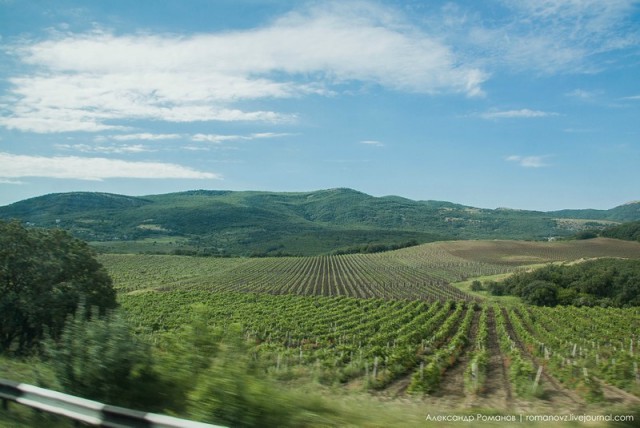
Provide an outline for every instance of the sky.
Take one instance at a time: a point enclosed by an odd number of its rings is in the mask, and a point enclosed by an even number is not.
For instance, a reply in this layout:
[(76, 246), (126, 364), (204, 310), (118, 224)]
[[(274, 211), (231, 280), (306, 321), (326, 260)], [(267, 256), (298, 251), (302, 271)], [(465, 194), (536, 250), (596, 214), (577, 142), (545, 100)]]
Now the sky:
[(0, 0), (0, 205), (54, 192), (95, 191), (139, 196), (196, 189), (253, 190), (299, 192), (346, 186), (375, 196), (396, 195), (416, 200), (443, 200), (483, 208), (501, 207), (547, 211), (568, 208), (608, 209), (640, 198), (640, 2), (631, 0), (339, 1), (265, 0), (84, 0)]

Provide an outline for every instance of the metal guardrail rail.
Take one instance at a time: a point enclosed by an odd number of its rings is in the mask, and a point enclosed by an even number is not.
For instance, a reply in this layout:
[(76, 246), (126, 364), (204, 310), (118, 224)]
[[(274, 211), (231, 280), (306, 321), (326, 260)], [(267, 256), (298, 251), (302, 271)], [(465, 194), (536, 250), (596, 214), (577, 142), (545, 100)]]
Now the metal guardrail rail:
[(129, 428), (133, 427), (150, 428), (224, 428), (219, 426), (162, 415), (138, 411), (110, 405), (26, 384), (0, 379), (0, 397), (4, 409), (8, 409), (8, 402), (11, 401), (42, 411), (66, 417), (85, 424), (104, 427), (117, 428)]

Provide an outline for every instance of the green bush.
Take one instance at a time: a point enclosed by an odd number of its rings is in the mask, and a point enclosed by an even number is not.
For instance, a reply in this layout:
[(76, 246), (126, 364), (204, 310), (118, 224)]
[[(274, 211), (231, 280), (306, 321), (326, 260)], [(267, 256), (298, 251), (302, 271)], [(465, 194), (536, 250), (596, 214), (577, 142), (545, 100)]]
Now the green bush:
[(148, 411), (160, 411), (165, 407), (171, 393), (154, 369), (150, 346), (135, 336), (121, 314), (115, 313), (102, 317), (93, 316), (88, 319), (83, 316), (79, 310), (75, 317), (69, 319), (65, 325), (60, 339), (56, 342), (50, 339), (45, 342), (45, 355), (59, 383), (66, 393), (110, 404)]
[(477, 280), (474, 280), (471, 285), (470, 289), (472, 290), (470, 291), (483, 291), (484, 289), (481, 282)]
[(265, 375), (265, 370), (257, 364), (239, 326), (231, 325), (223, 331), (217, 330), (220, 334), (216, 352), (212, 356), (209, 367), (200, 373), (194, 388), (188, 395), (188, 414), (195, 419), (237, 427), (260, 427), (264, 426), (295, 427), (308, 426), (319, 414), (329, 412), (322, 403), (312, 398), (295, 396), (282, 390)]

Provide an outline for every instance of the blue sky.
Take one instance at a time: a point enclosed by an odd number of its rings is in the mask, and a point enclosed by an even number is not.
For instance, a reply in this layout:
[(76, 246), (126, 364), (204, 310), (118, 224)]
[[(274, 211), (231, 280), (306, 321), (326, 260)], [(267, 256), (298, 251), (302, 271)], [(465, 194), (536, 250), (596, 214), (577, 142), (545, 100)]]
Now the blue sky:
[(547, 210), (567, 208), (609, 208), (640, 198), (640, 2), (624, 0), (347, 1), (228, 0), (160, 1), (36, 1), (0, 0), (0, 206), (40, 194), (71, 191), (95, 191), (141, 195), (196, 189), (306, 191), (347, 186), (375, 196), (397, 195), (417, 200), (445, 200), (478, 207)]

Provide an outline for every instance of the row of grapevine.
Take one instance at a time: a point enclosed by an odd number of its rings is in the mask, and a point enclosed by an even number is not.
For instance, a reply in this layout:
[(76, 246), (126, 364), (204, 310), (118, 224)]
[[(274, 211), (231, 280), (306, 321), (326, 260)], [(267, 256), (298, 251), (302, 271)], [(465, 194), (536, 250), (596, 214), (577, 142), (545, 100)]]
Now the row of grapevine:
[(365, 298), (445, 300), (452, 299), (469, 300), (473, 298), (448, 284), (474, 277), (512, 272), (527, 264), (558, 260), (571, 260), (583, 257), (612, 256), (638, 257), (637, 243), (617, 243), (612, 246), (606, 238), (587, 242), (562, 242), (550, 243), (511, 241), (461, 241), (432, 243), (385, 253), (330, 256), (268, 258), (214, 258), (148, 255), (102, 254), (99, 259), (107, 268), (120, 292), (129, 292), (141, 289), (155, 289), (164, 290), (183, 289), (219, 291), (265, 292), (272, 294), (289, 294), (335, 296), (347, 296)]
[(489, 334), (488, 321), (489, 307), (484, 305), (480, 317), (479, 324), (473, 351), (469, 362), (465, 371), (465, 389), (468, 393), (477, 394), (483, 391), (486, 379), (489, 359)]
[[(208, 324), (220, 327), (242, 323), (246, 338), (253, 346), (253, 354), (273, 375), (285, 378), (293, 376), (310, 377), (328, 383), (356, 383), (368, 388), (381, 389), (406, 376), (410, 383), (408, 390), (413, 393), (434, 393), (453, 365), (464, 364), (465, 389), (468, 394), (482, 395), (487, 374), (488, 358), (498, 350), (489, 351), (489, 337), (495, 334), (505, 366), (510, 389), (523, 399), (539, 396), (545, 386), (541, 370), (564, 382), (567, 387), (575, 389), (587, 399), (597, 400), (602, 398), (596, 377), (636, 394), (633, 384), (640, 381), (634, 368), (639, 355), (630, 341), (637, 343), (637, 330), (628, 330), (640, 321), (637, 309), (543, 308), (520, 306), (511, 309), (473, 303), (408, 300), (363, 299), (340, 296), (335, 297), (284, 295), (258, 293), (173, 290), (164, 292), (148, 291), (120, 295), (120, 302), (130, 318), (141, 331), (151, 332), (159, 338), (174, 331), (179, 331), (196, 317), (204, 318)], [(607, 317), (613, 322), (608, 337), (605, 330)], [(616, 379), (623, 377), (627, 385), (617, 384)], [(495, 330), (488, 327), (495, 319)]]
[(543, 389), (540, 381), (539, 370), (537, 374), (532, 362), (520, 349), (517, 342), (518, 338), (511, 326), (507, 311), (495, 304), (492, 308), (496, 322), (496, 327), (500, 348), (503, 354), (507, 356), (506, 363), (508, 371), (509, 380), (513, 389), (518, 395), (523, 397), (539, 395)]
[[(420, 361), (432, 360), (431, 354), (437, 350), (438, 358), (445, 355), (443, 346), (450, 341), (457, 344), (468, 332), (467, 325), (475, 312), (464, 304), (395, 300), (286, 296), (272, 296), (265, 294), (170, 291), (172, 292), (149, 292), (123, 295), (120, 302), (131, 318), (142, 329), (155, 329), (157, 333), (179, 329), (190, 322), (195, 314), (203, 314), (212, 325), (223, 326), (238, 322), (243, 322), (247, 339), (254, 343), (257, 356), (280, 371), (293, 365), (313, 370), (325, 370), (331, 372), (334, 378), (344, 382), (362, 376), (369, 387), (381, 388), (416, 368)], [(457, 329), (464, 317), (463, 328)]]
[(551, 311), (546, 308), (531, 308), (521, 307), (518, 312), (519, 318), (529, 331), (545, 344), (538, 347), (538, 354), (545, 358), (559, 380), (582, 393), (589, 400), (599, 400), (602, 395), (598, 379), (635, 393), (640, 393), (640, 374), (637, 369), (640, 362), (640, 353), (635, 351), (634, 345), (640, 338), (637, 334), (639, 318), (631, 309), (626, 313), (626, 317), (620, 316), (620, 312), (607, 308), (566, 308), (562, 311)]
[(517, 326), (521, 338), (528, 344), (530, 352), (534, 353), (540, 358), (547, 370), (551, 371), (552, 375), (567, 387), (575, 390), (588, 401), (600, 401), (603, 397), (600, 383), (586, 368), (575, 359), (568, 359), (561, 351), (563, 347), (556, 336), (535, 327), (528, 311), (523, 306), (519, 311), (511, 310), (513, 324)]
[[(469, 335), (474, 315), (474, 309), (467, 309), (465, 314), (463, 306), (459, 305), (456, 313), (459, 316), (449, 318), (440, 329), (427, 344), (436, 350), (426, 357), (420, 364), (420, 368), (413, 375), (408, 390), (413, 393), (417, 392), (430, 393), (436, 390), (444, 373), (457, 362), (469, 340)], [(459, 318), (463, 318), (459, 326), (457, 325)]]
[[(101, 259), (113, 277), (117, 289), (121, 292), (130, 292), (142, 289), (154, 289), (162, 291), (180, 289), (189, 290), (260, 292), (278, 295), (288, 294), (334, 296), (346, 296), (364, 298), (406, 299), (419, 300), (473, 300), (472, 297), (449, 285), (439, 272), (440, 267), (436, 267), (425, 259), (422, 267), (407, 266), (392, 257), (382, 264), (372, 255), (357, 255), (247, 259), (224, 259), (188, 257), (137, 255), (103, 255)], [(459, 265), (452, 262), (448, 269), (454, 271)]]

